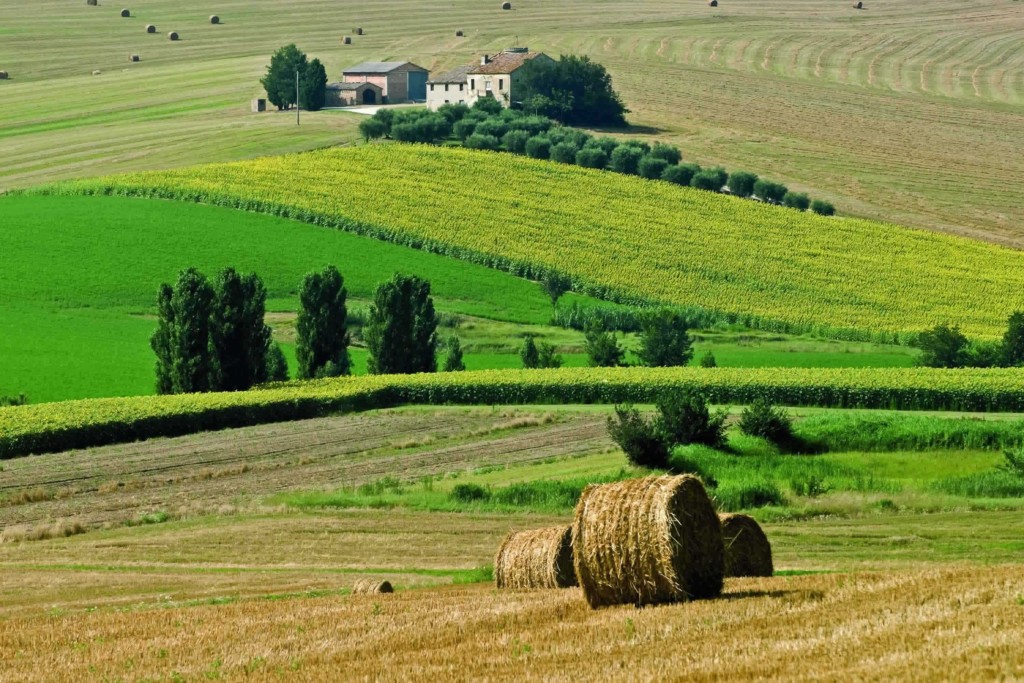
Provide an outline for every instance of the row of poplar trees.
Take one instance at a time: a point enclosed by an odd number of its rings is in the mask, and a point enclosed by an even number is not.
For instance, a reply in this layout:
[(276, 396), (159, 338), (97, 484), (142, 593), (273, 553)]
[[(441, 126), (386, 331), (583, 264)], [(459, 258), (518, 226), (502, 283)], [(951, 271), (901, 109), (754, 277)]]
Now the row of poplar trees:
[[(272, 342), (270, 329), (265, 323), (266, 289), (257, 274), (243, 275), (228, 267), (212, 282), (195, 268), (182, 271), (175, 285), (162, 284), (158, 297), (158, 326), (150, 342), (156, 355), (157, 392), (166, 394), (245, 390), (263, 382), (288, 380), (287, 365), (281, 348)], [(437, 319), (428, 282), (414, 276), (397, 275), (378, 286), (362, 333), (369, 352), (368, 369), (371, 374), (398, 374), (437, 371)], [(343, 376), (351, 374), (347, 298), (343, 277), (333, 265), (306, 275), (300, 285), (296, 343), (297, 375), (301, 379)]]

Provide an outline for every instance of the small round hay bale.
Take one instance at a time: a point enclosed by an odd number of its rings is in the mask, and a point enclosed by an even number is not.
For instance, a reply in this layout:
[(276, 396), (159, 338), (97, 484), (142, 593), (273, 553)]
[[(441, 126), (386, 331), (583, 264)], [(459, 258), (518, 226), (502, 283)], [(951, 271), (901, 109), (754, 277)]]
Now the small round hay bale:
[(645, 478), (586, 487), (575, 509), (573, 528), (574, 564), (578, 581), (591, 608), (620, 604), (645, 605), (714, 597), (721, 593), (724, 573), (724, 555), (720, 521), (700, 479), (690, 475)]
[(358, 28), (355, 28), (355, 33), (360, 36), (364, 35), (364, 29), (360, 27), (356, 27)]
[(172, 31), (167, 34), (170, 41), (178, 41), (179, 39), (179, 35), (176, 31)]
[(9, 78), (9, 74), (8, 72), (4, 70), (0, 70), (0, 80), (8, 80)]
[(348, 45), (352, 44), (352, 38), (349, 36), (344, 36), (342, 40), (344, 45)]
[(86, 0), (87, 7), (88, 6), (97, 6), (98, 4), (98, 0)]
[(97, 69), (92, 71), (92, 75), (95, 76), (101, 75), (102, 71)]
[(577, 585), (573, 563), (572, 538), (572, 526), (559, 526), (508, 534), (496, 555), (494, 567), (495, 582), (498, 588), (521, 589), (552, 588), (563, 588)]
[(770, 543), (760, 526), (752, 517), (741, 514), (720, 514), (725, 556), (725, 577), (769, 577), (773, 575), (773, 563)]
[(210, 15), (209, 20), (210, 24), (215, 25), (221, 24), (220, 23), (220, 19), (218, 15)]
[(464, 37), (464, 31), (460, 30), (458, 30), (455, 35), (457, 36), (455, 37)]
[(378, 581), (374, 579), (360, 579), (355, 582), (351, 594), (360, 595), (385, 594), (394, 592), (392, 584), (388, 581)]
[(709, 0), (709, 3), (708, 3), (710, 7), (717, 7), (718, 5), (718, 0)]
[(132, 15), (129, 9), (126, 8), (121, 10), (120, 15), (123, 18), (128, 18)]
[(134, 63), (135, 62), (139, 62), (141, 57), (137, 54), (130, 54), (129, 57), (129, 61)]
[(863, 9), (863, 3), (862, 1), (858, 1), (854, 6), (854, 8), (859, 10), (862, 9)]
[(502, 3), (501, 8), (503, 10), (511, 10), (512, 8), (512, 3), (507, 1)]
[(157, 30), (155, 26), (155, 25), (150, 24), (146, 26), (146, 32), (149, 34), (155, 34)]

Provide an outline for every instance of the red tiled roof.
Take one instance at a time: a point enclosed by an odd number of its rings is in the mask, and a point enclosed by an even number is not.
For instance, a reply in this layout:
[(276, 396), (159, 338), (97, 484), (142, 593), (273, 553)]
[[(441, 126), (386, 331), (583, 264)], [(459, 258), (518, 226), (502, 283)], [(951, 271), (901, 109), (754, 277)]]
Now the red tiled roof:
[(523, 66), (526, 62), (544, 54), (540, 52), (503, 52), (493, 56), (487, 64), (479, 64), (468, 73), (473, 74), (509, 74)]

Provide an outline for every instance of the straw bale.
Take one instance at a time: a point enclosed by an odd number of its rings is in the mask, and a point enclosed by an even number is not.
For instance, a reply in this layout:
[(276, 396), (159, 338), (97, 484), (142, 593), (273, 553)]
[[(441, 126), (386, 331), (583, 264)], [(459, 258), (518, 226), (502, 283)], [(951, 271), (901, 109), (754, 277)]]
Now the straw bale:
[(559, 526), (508, 534), (495, 557), (494, 572), (497, 588), (525, 589), (536, 588), (563, 588), (577, 585), (573, 564), (572, 531), (571, 526)]
[(154, 34), (156, 33), (156, 29), (155, 25), (150, 24), (146, 26), (146, 32), (149, 34)]
[(167, 34), (170, 41), (178, 41), (179, 39), (179, 35), (176, 31), (172, 31)]
[(392, 593), (394, 592), (392, 584), (388, 581), (380, 581), (373, 579), (360, 579), (355, 582), (351, 594), (364, 595)]
[(721, 529), (717, 515), (700, 479), (691, 475), (654, 477), (586, 487), (576, 507), (573, 526), (574, 561), (577, 578), (591, 607), (619, 604), (645, 605), (714, 597), (720, 594), (723, 585), (724, 557)]
[(773, 575), (773, 563), (770, 543), (758, 523), (750, 516), (739, 514), (720, 514), (725, 555), (725, 576), (730, 577), (750, 576), (755, 577), (769, 577)]
[(128, 18), (132, 15), (129, 9), (126, 8), (121, 10), (120, 15), (123, 18)]
[(214, 25), (216, 25), (220, 23), (220, 19), (218, 15), (211, 15), (209, 18), (209, 22)]

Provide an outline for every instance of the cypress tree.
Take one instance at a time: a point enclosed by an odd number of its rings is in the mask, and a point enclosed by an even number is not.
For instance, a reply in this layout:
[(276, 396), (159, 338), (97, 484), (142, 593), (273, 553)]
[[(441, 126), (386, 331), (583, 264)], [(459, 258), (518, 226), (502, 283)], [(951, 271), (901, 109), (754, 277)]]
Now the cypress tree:
[(296, 325), (297, 331), (296, 355), (298, 364), (298, 378), (303, 379), (325, 376), (324, 372), (329, 372), (331, 376), (350, 375), (351, 365), (348, 351), (349, 337), (347, 325), (346, 291), (343, 278), (333, 264), (318, 272), (307, 273), (300, 286), (300, 308)]

